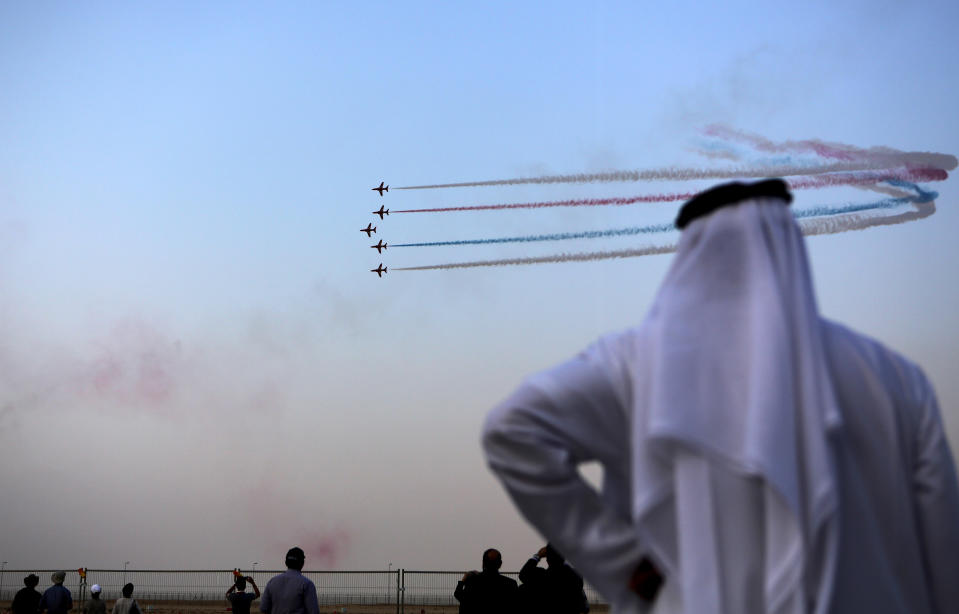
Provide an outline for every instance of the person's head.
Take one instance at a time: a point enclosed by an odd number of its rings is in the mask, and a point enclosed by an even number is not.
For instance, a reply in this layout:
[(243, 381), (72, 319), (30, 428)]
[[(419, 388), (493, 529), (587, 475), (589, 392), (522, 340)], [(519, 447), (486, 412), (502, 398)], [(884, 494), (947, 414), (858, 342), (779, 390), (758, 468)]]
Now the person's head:
[(91, 597), (94, 599), (99, 599), (102, 590), (99, 584), (94, 584), (91, 588)]
[(59, 585), (63, 583), (65, 579), (66, 573), (65, 571), (55, 571), (51, 576), (51, 580), (54, 584)]
[(565, 559), (561, 553), (551, 544), (547, 542), (545, 557), (549, 566), (562, 566), (565, 561)]
[(132, 597), (134, 589), (134, 585), (131, 583), (126, 583), (122, 588), (122, 593), (123, 597), (128, 598)]
[(680, 210), (675, 221), (676, 228), (682, 230), (696, 219), (708, 216), (718, 209), (736, 205), (744, 201), (759, 199), (770, 199), (779, 201), (788, 206), (792, 201), (792, 195), (789, 191), (788, 186), (782, 179), (774, 178), (751, 183), (732, 182), (721, 184), (700, 193), (685, 203)]
[(28, 576), (24, 577), (23, 582), (26, 587), (31, 588), (36, 587), (39, 583), (39, 577), (35, 574), (29, 574)]
[(485, 571), (498, 571), (502, 564), (502, 557), (500, 552), (494, 548), (490, 548), (483, 552), (482, 569)]
[(237, 576), (234, 583), (235, 587), (237, 591), (245, 591), (247, 583), (245, 577), (241, 576)]
[(300, 547), (294, 547), (289, 549), (286, 555), (285, 561), (287, 568), (294, 569), (298, 571), (302, 571), (305, 561), (305, 553)]

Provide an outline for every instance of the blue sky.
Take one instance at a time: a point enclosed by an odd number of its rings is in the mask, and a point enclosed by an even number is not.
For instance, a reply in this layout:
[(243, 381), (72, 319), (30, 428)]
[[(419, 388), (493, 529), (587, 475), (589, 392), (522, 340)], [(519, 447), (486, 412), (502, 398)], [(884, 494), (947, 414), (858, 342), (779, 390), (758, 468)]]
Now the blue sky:
[[(639, 323), (669, 263), (669, 256), (521, 267), (369, 274), (380, 261), (390, 267), (632, 246), (638, 239), (565, 245), (396, 248), (378, 256), (359, 230), (372, 220), (385, 242), (398, 243), (608, 228), (671, 220), (678, 206), (372, 217), (380, 204), (399, 209), (628, 195), (709, 185), (605, 184), (370, 192), (382, 179), (394, 186), (552, 174), (704, 164), (693, 148), (707, 124), (720, 123), (777, 140), (816, 138), (850, 144), (955, 154), (959, 6), (952, 2), (728, 3), (711, 9), (694, 2), (650, 5), (638, 3), (105, 3), (35, 2), (0, 5), (0, 474), (2, 481), (0, 556), (12, 566), (247, 566), (253, 561), (276, 561), (294, 541), (315, 552), (311, 568), (473, 568), (485, 547), (500, 546), (511, 569), (540, 546), (483, 466), (477, 437), (484, 413), (526, 375), (572, 354), (600, 334)], [(819, 301), (825, 314), (881, 339), (921, 364), (934, 381), (953, 441), (959, 441), (959, 385), (953, 357), (959, 324), (956, 276), (959, 191), (953, 178), (936, 184), (938, 212), (923, 221), (809, 239)], [(848, 192), (800, 194), (796, 203), (826, 203)]]

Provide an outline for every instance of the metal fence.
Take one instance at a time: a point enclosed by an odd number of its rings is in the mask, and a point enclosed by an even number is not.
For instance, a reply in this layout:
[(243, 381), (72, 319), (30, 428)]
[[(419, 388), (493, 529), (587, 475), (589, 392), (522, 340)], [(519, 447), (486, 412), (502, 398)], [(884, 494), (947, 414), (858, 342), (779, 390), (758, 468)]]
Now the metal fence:
[[(450, 606), (458, 604), (453, 596), (457, 581), (462, 577), (462, 571), (425, 571), (398, 569), (387, 571), (303, 571), (304, 575), (315, 583), (321, 605), (395, 605), (398, 614), (404, 611), (405, 606)], [(80, 602), (89, 597), (89, 585), (98, 584), (102, 587), (102, 598), (109, 601), (120, 597), (122, 586), (128, 582), (135, 585), (134, 597), (144, 605), (152, 601), (209, 601), (222, 600), (226, 591), (234, 582), (233, 570), (137, 570), (85, 569), (85, 581), (77, 569), (68, 571), (64, 584), (73, 594), (76, 601)], [(33, 572), (39, 576), (41, 590), (50, 584), (50, 576), (56, 570), (7, 569), (0, 571), (0, 602), (9, 602), (23, 585), (23, 578)], [(282, 570), (259, 570), (243, 573), (252, 577), (261, 588)], [(587, 598), (591, 604), (603, 604), (598, 592), (586, 585)], [(503, 573), (518, 581), (518, 572)]]

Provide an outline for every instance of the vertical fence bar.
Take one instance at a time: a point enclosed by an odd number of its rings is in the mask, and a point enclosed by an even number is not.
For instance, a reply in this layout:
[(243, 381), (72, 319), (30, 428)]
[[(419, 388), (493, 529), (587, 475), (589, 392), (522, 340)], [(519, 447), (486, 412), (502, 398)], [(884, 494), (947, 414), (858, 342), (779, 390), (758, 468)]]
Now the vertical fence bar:
[(396, 595), (396, 600), (395, 598), (396, 606), (396, 614), (401, 614), (400, 609), (401, 580), (401, 569), (398, 568), (395, 573)]

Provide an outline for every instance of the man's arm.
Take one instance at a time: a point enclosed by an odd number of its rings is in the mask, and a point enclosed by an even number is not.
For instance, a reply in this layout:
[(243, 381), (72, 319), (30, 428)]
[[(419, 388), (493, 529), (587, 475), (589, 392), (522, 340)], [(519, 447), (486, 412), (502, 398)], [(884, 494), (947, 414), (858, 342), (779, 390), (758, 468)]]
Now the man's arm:
[(923, 550), (926, 560), (926, 568), (930, 591), (937, 612), (959, 612), (959, 551), (959, 482), (951, 453), (945, 435), (937, 401), (931, 386), (924, 380), (926, 390), (919, 423), (917, 449), (913, 477), (917, 504), (917, 515), (923, 540)]
[(519, 578), (522, 583), (526, 584), (534, 582), (536, 573), (534, 570), (538, 568), (538, 563), (543, 555), (545, 548), (541, 548), (539, 552), (526, 561), (519, 573)]
[(458, 582), (454, 591), (454, 598), (463, 604), (464, 599), (468, 600), (470, 596), (467, 583), (468, 579), (478, 574), (477, 570), (471, 570), (473, 571), (466, 572)]
[[(626, 396), (629, 385), (624, 365), (616, 354), (615, 340), (599, 342), (576, 358), (527, 380), (515, 393), (490, 413), (484, 426), (483, 443), (490, 468), (496, 474), (525, 518), (561, 550), (605, 597), (615, 604), (634, 598), (628, 586), (630, 576), (644, 554), (629, 516), (629, 482), (631, 421)], [(602, 497), (579, 473), (578, 464), (596, 459), (603, 465), (605, 482), (619, 482)], [(614, 490), (620, 490), (617, 508), (609, 504)]]
[(305, 604), (306, 614), (320, 614), (319, 610), (317, 590), (314, 584), (310, 581), (308, 581), (308, 585), (304, 596)]
[(257, 586), (252, 576), (247, 576), (246, 578), (247, 582), (251, 585), (254, 591), (254, 600), (260, 597), (261, 595), (260, 591)]

